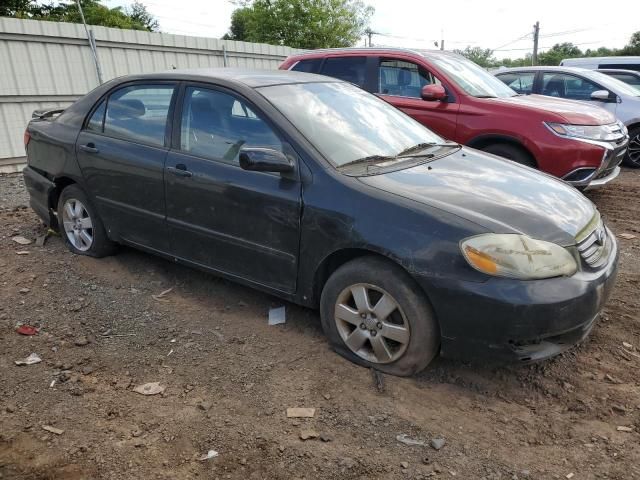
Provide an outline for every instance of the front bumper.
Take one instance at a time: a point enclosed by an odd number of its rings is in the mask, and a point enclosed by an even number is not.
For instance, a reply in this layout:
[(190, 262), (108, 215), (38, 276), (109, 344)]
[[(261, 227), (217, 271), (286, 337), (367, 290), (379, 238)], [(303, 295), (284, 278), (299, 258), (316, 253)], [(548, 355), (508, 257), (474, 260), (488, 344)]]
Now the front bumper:
[(616, 178), (620, 172), (620, 165), (626, 153), (629, 141), (628, 135), (616, 143), (610, 142), (597, 142), (585, 140), (580, 141), (604, 148), (604, 152), (599, 166), (584, 166), (573, 170), (562, 178), (567, 182), (576, 187), (586, 187), (586, 189), (593, 189), (605, 185)]
[(465, 359), (489, 356), (501, 360), (529, 362), (552, 357), (580, 342), (589, 334), (613, 287), (617, 271), (618, 249), (615, 238), (611, 236), (612, 245), (607, 262), (596, 270), (583, 263), (582, 270), (570, 277), (561, 277), (543, 280), (521, 281), (512, 279), (493, 277), (484, 282), (454, 281), (431, 282), (423, 278), (418, 280), (429, 296), (440, 324), (442, 335), (441, 355)]

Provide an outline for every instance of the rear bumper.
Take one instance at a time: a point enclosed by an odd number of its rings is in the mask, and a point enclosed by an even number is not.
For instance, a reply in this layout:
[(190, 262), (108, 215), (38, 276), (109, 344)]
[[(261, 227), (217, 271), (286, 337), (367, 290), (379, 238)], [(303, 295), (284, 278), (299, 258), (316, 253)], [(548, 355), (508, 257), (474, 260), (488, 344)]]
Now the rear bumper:
[(55, 184), (37, 171), (31, 167), (27, 166), (23, 171), (25, 184), (29, 194), (31, 207), (48, 226), (55, 228), (57, 227), (57, 221), (55, 216), (49, 206), (52, 191), (56, 188)]
[(429, 296), (440, 324), (442, 335), (441, 355), (449, 357), (466, 358), (490, 357), (501, 360), (526, 362), (542, 360), (560, 353), (587, 338), (614, 286), (617, 272), (618, 250), (615, 239), (611, 237), (613, 244), (606, 264), (596, 270), (586, 266), (571, 277), (561, 277), (543, 280), (523, 281), (494, 277), (482, 283), (464, 281), (434, 282), (418, 279)]

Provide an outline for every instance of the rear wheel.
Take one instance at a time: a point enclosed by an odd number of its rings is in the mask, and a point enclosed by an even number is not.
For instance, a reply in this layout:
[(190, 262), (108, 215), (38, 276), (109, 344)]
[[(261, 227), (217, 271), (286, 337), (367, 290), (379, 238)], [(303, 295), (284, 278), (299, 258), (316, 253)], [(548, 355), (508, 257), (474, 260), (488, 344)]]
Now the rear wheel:
[(640, 127), (636, 127), (631, 129), (629, 133), (630, 139), (628, 149), (623, 162), (624, 165), (634, 168), (640, 168)]
[(69, 185), (61, 193), (58, 202), (58, 221), (65, 243), (71, 252), (82, 255), (97, 257), (102, 257), (113, 253), (116, 245), (108, 239), (104, 226), (84, 191), (76, 185)]
[(487, 145), (481, 150), (510, 160), (523, 165), (533, 168), (537, 168), (535, 161), (528, 152), (527, 152), (522, 148), (516, 145), (501, 143)]
[(366, 257), (351, 261), (339, 268), (327, 281), (321, 296), (321, 318), (324, 331), (335, 350), (348, 359), (361, 365), (394, 375), (405, 376), (411, 375), (425, 368), (439, 351), (440, 331), (431, 308), (423, 293), (407, 273), (387, 260), (371, 257)]

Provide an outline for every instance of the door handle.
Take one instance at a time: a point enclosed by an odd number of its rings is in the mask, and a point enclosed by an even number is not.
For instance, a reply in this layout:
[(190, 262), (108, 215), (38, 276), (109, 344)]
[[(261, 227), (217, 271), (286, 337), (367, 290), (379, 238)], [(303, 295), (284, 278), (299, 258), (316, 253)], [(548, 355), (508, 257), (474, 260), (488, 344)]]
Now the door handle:
[(79, 145), (79, 150), (89, 153), (99, 153), (99, 149), (95, 147), (94, 143), (89, 143), (85, 145)]
[(193, 173), (190, 171), (188, 171), (186, 165), (182, 164), (178, 164), (174, 167), (167, 167), (167, 171), (175, 175), (179, 176), (188, 177), (192, 177)]

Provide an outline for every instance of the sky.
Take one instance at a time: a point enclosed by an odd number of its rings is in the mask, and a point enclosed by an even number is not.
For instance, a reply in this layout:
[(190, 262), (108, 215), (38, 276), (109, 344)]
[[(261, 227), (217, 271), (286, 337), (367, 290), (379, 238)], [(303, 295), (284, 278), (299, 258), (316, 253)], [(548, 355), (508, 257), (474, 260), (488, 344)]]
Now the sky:
[[(621, 47), (627, 43), (633, 32), (640, 30), (640, 0), (620, 0), (614, 4), (604, 4), (572, 0), (544, 0), (517, 2), (502, 0), (448, 0), (439, 2), (431, 0), (363, 0), (376, 9), (371, 22), (371, 28), (380, 34), (373, 36), (373, 44), (413, 48), (434, 48), (434, 42), (444, 38), (446, 49), (462, 49), (469, 45), (494, 49), (497, 58), (517, 58), (531, 52), (533, 24), (540, 21), (540, 50), (544, 51), (556, 43), (569, 42), (576, 44), (583, 50), (600, 46)], [(162, 32), (219, 38), (229, 30), (231, 12), (237, 7), (229, 0), (140, 0), (159, 21)], [(108, 0), (104, 2), (111, 7), (129, 3), (125, 0)]]

